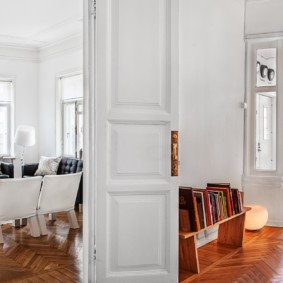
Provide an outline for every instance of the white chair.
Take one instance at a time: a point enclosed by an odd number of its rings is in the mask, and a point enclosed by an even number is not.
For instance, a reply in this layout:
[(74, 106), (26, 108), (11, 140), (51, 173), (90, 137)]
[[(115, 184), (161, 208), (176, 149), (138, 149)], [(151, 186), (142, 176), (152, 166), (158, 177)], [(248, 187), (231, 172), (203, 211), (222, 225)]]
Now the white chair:
[(77, 194), (82, 173), (83, 172), (78, 172), (80, 173), (57, 175), (48, 175), (44, 176), (40, 195), (38, 205), (37, 215), (39, 223), (40, 229), (40, 233), (43, 235), (47, 235), (47, 230), (46, 223), (44, 218), (44, 214), (62, 212), (67, 212), (67, 214), (70, 225), (71, 228), (75, 229), (79, 228), (79, 224), (78, 224), (74, 209)]
[[(40, 237), (40, 232), (36, 216), (37, 212), (37, 208), (38, 200), (40, 192), (42, 177), (38, 177), (13, 179), (0, 179), (0, 223), (22, 218), (28, 218), (28, 223), (30, 228), (31, 236), (36, 237)], [(2, 230), (0, 224), (0, 243), (4, 243), (3, 238)]]

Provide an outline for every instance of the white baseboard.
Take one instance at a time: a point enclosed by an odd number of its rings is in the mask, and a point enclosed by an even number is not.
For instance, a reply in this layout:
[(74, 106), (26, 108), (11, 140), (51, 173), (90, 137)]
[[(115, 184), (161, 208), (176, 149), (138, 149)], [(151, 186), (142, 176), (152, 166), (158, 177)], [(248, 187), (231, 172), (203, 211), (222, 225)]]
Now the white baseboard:
[(283, 227), (283, 222), (281, 221), (272, 220), (268, 220), (267, 224), (266, 225), (266, 226), (279, 227)]

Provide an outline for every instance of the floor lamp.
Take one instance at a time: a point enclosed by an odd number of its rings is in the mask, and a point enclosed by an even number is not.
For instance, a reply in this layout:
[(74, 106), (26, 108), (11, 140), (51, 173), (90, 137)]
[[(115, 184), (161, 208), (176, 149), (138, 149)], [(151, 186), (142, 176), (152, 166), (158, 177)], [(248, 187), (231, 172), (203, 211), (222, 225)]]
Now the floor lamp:
[(14, 143), (17, 145), (22, 146), (21, 160), (22, 166), (24, 163), (24, 156), (25, 148), (29, 146), (33, 146), (35, 143), (35, 128), (31, 126), (21, 125), (17, 127), (15, 135)]

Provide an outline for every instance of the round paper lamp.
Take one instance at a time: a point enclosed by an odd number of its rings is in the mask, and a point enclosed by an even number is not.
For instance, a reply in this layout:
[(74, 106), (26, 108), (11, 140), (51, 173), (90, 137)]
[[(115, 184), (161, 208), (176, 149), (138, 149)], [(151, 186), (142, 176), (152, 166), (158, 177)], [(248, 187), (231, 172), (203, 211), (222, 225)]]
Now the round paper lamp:
[(259, 205), (246, 205), (244, 206), (249, 207), (252, 209), (246, 212), (245, 226), (245, 229), (250, 230), (259, 230), (266, 225), (268, 218), (268, 213), (267, 209)]

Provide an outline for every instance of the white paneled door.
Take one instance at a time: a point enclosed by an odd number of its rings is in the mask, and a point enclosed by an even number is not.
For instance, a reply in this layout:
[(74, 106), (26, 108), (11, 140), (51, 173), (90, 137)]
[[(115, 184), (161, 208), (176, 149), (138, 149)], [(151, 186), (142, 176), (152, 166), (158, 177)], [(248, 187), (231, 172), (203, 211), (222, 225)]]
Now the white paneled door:
[[(95, 122), (92, 126), (96, 132), (96, 166), (95, 170), (96, 204), (95, 211), (96, 222), (94, 235), (90, 232), (90, 237), (96, 238), (96, 282), (127, 283), (162, 283), (178, 281), (178, 177), (171, 177), (171, 130), (178, 130), (178, 0), (98, 0), (96, 8), (96, 34), (95, 91), (96, 99)], [(90, 222), (95, 218), (89, 215)]]

